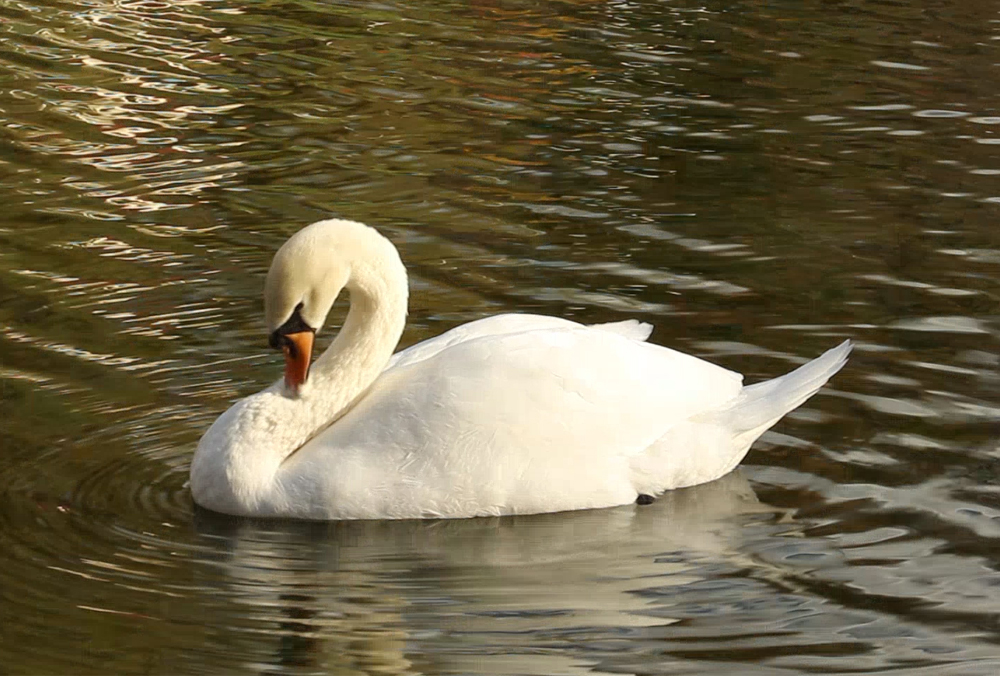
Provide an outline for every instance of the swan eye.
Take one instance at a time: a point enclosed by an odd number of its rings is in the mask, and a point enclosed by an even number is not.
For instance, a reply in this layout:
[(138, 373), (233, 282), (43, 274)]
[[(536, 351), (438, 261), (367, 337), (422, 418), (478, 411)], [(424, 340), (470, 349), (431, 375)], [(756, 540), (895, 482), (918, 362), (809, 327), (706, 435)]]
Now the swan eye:
[(293, 341), (286, 336), (280, 336), (282, 350), (292, 359), (298, 359), (298, 348), (294, 341)]
[[(315, 333), (316, 329), (308, 325), (301, 317), (301, 311), (303, 307), (303, 303), (299, 302), (288, 319), (279, 327), (272, 332), (268, 339), (269, 346), (274, 349), (286, 349), (290, 342), (286, 336), (292, 334), (308, 331)], [(294, 350), (296, 346), (292, 345), (291, 349)]]

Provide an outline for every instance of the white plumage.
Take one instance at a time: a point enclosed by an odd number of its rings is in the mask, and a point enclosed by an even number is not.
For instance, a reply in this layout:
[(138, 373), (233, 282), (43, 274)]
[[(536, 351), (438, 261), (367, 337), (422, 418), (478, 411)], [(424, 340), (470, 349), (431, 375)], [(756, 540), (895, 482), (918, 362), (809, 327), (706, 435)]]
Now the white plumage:
[(391, 356), (406, 321), (406, 273), (393, 246), (373, 229), (350, 221), (331, 220), (312, 224), (292, 237), (277, 254), (268, 277), (266, 297), (269, 330), (276, 332), (298, 312), (307, 326), (319, 329), (342, 287), (351, 292), (351, 312), (333, 344), (316, 363), (296, 396), (281, 382), (239, 402), (221, 416), (200, 441), (190, 472), (194, 500), (206, 508), (231, 514), (326, 519), (450, 517), (547, 512), (633, 503), (637, 496), (710, 481), (732, 471), (762, 432), (813, 394), (843, 366), (851, 347), (848, 341), (783, 377), (743, 388), (740, 375), (691, 356), (645, 342), (652, 328), (635, 320), (587, 327), (561, 318), (511, 314), (471, 322)]

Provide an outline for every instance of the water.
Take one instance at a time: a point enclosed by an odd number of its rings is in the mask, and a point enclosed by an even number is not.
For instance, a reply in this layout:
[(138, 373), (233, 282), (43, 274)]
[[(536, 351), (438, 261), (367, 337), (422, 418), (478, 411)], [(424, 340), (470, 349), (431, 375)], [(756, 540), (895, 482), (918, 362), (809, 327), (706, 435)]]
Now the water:
[[(1000, 110), (995, 88), (1000, 16), (992, 2), (509, 2), (371, 3), (65, 0), (0, 4), (0, 590), (0, 657), (9, 673), (282, 673), (569, 674), (822, 673), (993, 674), (1000, 670), (1000, 355), (1000, 235)], [(238, 522), (195, 511), (184, 482), (199, 435), (228, 404), (279, 377), (281, 357), (266, 349), (259, 293), (271, 254), (297, 227), (330, 214), (376, 224), (397, 243), (413, 277), (408, 344), (493, 312), (532, 311), (601, 322), (636, 317), (657, 324), (653, 339), (739, 370), (751, 381), (776, 375), (848, 337), (858, 342), (854, 358), (829, 387), (763, 437), (738, 472), (716, 483), (672, 493), (650, 507), (459, 522), (305, 524)]]

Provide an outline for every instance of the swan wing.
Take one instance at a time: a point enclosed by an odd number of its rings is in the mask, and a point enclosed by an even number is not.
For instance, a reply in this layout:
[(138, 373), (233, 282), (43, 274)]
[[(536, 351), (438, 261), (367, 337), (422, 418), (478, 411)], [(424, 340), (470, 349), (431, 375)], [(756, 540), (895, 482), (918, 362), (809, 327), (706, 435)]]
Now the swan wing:
[[(563, 318), (541, 315), (509, 313), (480, 319), (456, 327), (438, 336), (421, 342), (397, 353), (391, 359), (387, 368), (405, 365), (424, 360), (456, 344), (479, 338), (531, 331), (554, 329), (583, 328), (581, 324)], [(593, 328), (611, 332), (638, 341), (645, 341), (652, 332), (652, 325), (633, 319), (623, 321), (592, 325)]]
[(440, 345), (420, 359), (400, 359), (381, 375), (354, 408), (292, 455), (282, 468), (288, 490), (305, 495), (328, 494), (323, 502), (336, 512), (324, 516), (338, 518), (364, 518), (368, 516), (466, 516), (497, 513), (554, 511), (621, 504), (635, 498), (629, 458), (643, 452), (672, 426), (692, 416), (725, 406), (740, 393), (742, 376), (683, 353), (642, 342), (615, 330), (587, 327), (567, 322), (570, 326), (481, 335)]

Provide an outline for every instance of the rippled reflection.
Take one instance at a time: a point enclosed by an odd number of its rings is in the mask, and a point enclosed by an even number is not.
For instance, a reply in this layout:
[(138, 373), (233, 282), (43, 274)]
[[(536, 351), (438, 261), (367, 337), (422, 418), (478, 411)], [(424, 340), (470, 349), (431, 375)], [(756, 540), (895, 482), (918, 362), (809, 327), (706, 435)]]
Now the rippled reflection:
[[(0, 64), (0, 539), (2, 662), (17, 673), (254, 671), (365, 673), (677, 673), (904, 670), (910, 673), (996, 674), (1000, 403), (997, 210), (1000, 118), (994, 108), (997, 8), (983, 3), (827, 4), (560, 2), (226, 4), (217, 0), (2, 3)], [(412, 276), (412, 303), (406, 345), (485, 314), (519, 309), (603, 322), (634, 316), (656, 324), (654, 339), (761, 378), (773, 376), (849, 336), (858, 344), (851, 365), (821, 394), (759, 442), (742, 476), (668, 496), (652, 507), (505, 520), (314, 525), (235, 522), (193, 513), (185, 483), (189, 458), (200, 433), (227, 404), (278, 377), (277, 357), (266, 350), (258, 299), (270, 254), (297, 227), (330, 213), (376, 224), (399, 246)]]
[[(705, 559), (724, 561), (742, 532), (733, 519), (762, 510), (745, 480), (738, 474), (703, 490), (677, 492), (650, 509), (625, 508), (546, 516), (437, 522), (368, 522), (302, 525), (240, 522), (199, 512), (198, 529), (228, 543), (228, 554), (221, 562), (231, 586), (241, 592), (252, 621), (279, 625), (302, 640), (292, 653), (287, 639), (273, 641), (274, 661), (315, 667), (372, 669), (372, 659), (396, 672), (423, 662), (420, 672), (457, 673), (480, 661), (486, 673), (507, 673), (526, 667), (536, 670), (546, 661), (534, 662), (531, 645), (543, 645), (562, 634), (561, 640), (585, 640), (586, 634), (606, 628), (662, 627), (677, 621), (658, 616), (659, 597), (669, 590), (703, 578), (698, 562)], [(473, 661), (451, 642), (467, 643), (478, 637), (480, 657)], [(425, 654), (412, 654), (405, 647), (413, 639), (425, 644)], [(575, 671), (571, 660), (553, 658), (550, 667)], [(376, 656), (358, 648), (358, 636), (370, 636), (361, 647), (379, 646)], [(482, 652), (498, 654), (484, 661)]]

